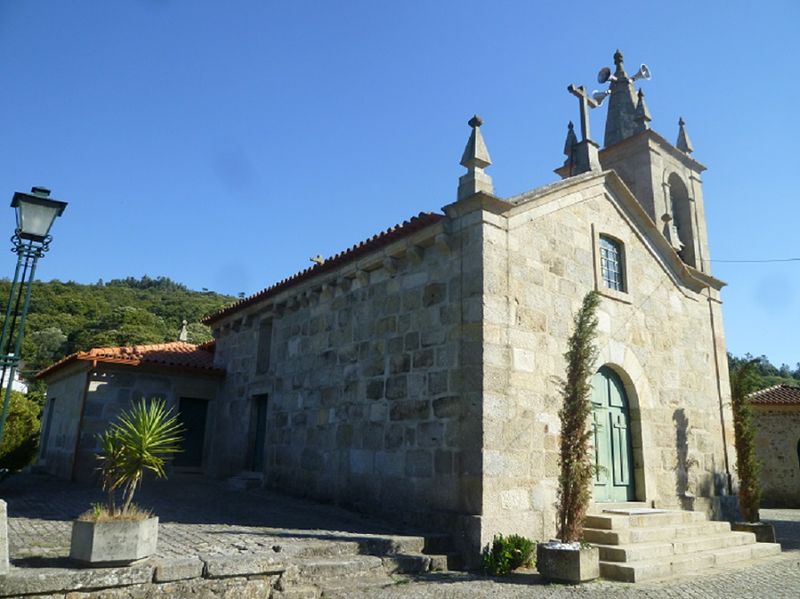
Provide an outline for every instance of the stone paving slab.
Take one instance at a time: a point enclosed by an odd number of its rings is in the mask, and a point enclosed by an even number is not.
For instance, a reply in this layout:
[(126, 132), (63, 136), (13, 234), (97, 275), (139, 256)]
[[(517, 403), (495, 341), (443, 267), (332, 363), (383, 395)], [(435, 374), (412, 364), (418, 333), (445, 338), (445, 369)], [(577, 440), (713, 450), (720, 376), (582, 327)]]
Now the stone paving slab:
[[(146, 481), (135, 499), (140, 506), (152, 510), (160, 519), (157, 558), (182, 558), (201, 555), (262, 553), (277, 549), (286, 556), (300, 552), (311, 552), (322, 543), (330, 551), (332, 542), (355, 543), (361, 545), (394, 544), (401, 548), (404, 543), (418, 544), (417, 539), (404, 539), (402, 535), (414, 534), (418, 531), (404, 530), (380, 520), (332, 506), (280, 495), (264, 490), (234, 491), (215, 481), (195, 478), (187, 480)], [(72, 522), (93, 503), (104, 500), (102, 491), (91, 486), (66, 482), (46, 475), (16, 475), (5, 481), (0, 489), (0, 496), (8, 502), (10, 556), (13, 562), (23, 566), (28, 558), (55, 558), (68, 556)]]

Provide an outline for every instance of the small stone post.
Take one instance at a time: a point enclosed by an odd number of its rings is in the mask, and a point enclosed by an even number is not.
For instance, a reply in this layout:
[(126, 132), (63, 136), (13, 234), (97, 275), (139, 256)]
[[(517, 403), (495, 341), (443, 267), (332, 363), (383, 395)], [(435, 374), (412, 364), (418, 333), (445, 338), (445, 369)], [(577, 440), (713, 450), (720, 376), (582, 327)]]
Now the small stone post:
[(8, 537), (7, 514), (7, 505), (5, 501), (0, 500), (0, 576), (8, 574), (10, 568), (9, 559), (9, 546)]

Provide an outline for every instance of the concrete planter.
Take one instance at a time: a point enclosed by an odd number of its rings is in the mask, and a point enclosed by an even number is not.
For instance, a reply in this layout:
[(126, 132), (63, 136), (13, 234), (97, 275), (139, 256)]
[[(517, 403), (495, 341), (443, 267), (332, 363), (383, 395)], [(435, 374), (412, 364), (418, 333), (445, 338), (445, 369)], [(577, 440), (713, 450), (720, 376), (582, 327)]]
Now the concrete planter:
[(70, 558), (81, 563), (96, 566), (126, 565), (149, 556), (156, 552), (158, 528), (158, 517), (153, 517), (142, 521), (127, 521), (123, 520), (103, 522), (77, 521), (73, 522), (70, 552)]
[(776, 541), (774, 527), (770, 524), (762, 522), (751, 523), (747, 522), (735, 522), (731, 524), (732, 531), (751, 532), (755, 534), (757, 543), (775, 543)]
[(537, 559), (536, 568), (543, 577), (550, 581), (568, 583), (578, 583), (593, 580), (599, 577), (599, 549), (595, 547), (587, 547), (576, 550), (551, 547), (544, 543), (537, 545)]

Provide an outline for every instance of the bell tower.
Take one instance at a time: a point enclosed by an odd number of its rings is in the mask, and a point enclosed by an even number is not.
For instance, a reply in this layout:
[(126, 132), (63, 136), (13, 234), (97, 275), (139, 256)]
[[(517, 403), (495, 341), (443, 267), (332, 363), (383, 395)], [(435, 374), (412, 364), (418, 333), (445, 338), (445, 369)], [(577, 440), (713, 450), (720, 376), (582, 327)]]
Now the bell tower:
[[(615, 71), (604, 67), (598, 75), (598, 82), (611, 84), (606, 91), (595, 91), (589, 98), (588, 108), (596, 108), (608, 97), (608, 108), (603, 147), (598, 154), (601, 170), (614, 170), (622, 179), (686, 264), (702, 272), (710, 274), (709, 254), (701, 175), (707, 168), (691, 156), (694, 149), (687, 133), (683, 119), (679, 119), (679, 129), (676, 144), (672, 144), (650, 128), (651, 116), (642, 90), (635, 91), (635, 81), (650, 78), (650, 70), (643, 64), (632, 77), (625, 70), (623, 53), (617, 49), (614, 55)], [(563, 177), (574, 175), (585, 169), (575, 169), (576, 161), (568, 155), (568, 159), (564, 166), (555, 171)], [(567, 146), (575, 147), (569, 136)]]

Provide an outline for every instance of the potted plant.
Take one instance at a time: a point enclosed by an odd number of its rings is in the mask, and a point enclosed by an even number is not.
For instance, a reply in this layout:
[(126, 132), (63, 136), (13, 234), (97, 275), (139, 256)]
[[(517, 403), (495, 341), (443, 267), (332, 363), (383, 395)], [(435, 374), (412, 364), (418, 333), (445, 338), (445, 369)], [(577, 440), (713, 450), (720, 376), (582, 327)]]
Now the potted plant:
[(751, 532), (755, 534), (757, 542), (775, 543), (774, 527), (770, 524), (761, 522), (759, 513), (762, 490), (760, 484), (760, 465), (756, 459), (752, 413), (749, 395), (755, 388), (754, 371), (758, 360), (752, 360), (732, 367), (730, 376), (731, 395), (734, 429), (734, 440), (736, 452), (736, 467), (739, 480), (739, 507), (746, 522), (734, 522), (731, 526), (733, 530)]
[(594, 469), (590, 444), (591, 434), (589, 423), (591, 412), (590, 396), (591, 390), (590, 381), (597, 356), (597, 351), (594, 343), (598, 323), (595, 312), (599, 302), (599, 294), (591, 292), (584, 297), (581, 308), (574, 318), (574, 331), (568, 342), (568, 351), (564, 354), (567, 364), (566, 379), (561, 382), (563, 403), (559, 413), (561, 425), (557, 514), (557, 539), (537, 546), (537, 568), (540, 574), (549, 580), (573, 583), (582, 582), (599, 577), (599, 550), (582, 541), (583, 525), (591, 496), (590, 492)]
[[(133, 504), (134, 494), (141, 484), (145, 472), (149, 470), (162, 479), (166, 477), (165, 464), (170, 455), (179, 451), (182, 430), (176, 414), (167, 409), (163, 400), (142, 401), (134, 404), (129, 411), (123, 411), (104, 433), (98, 436), (100, 451), (97, 456), (103, 490), (108, 494), (105, 504), (96, 504), (73, 524), (70, 552), (70, 559), (93, 565), (116, 565), (127, 564), (153, 554), (157, 548), (158, 518)], [(122, 490), (122, 503), (118, 506), (116, 501), (117, 491)]]

